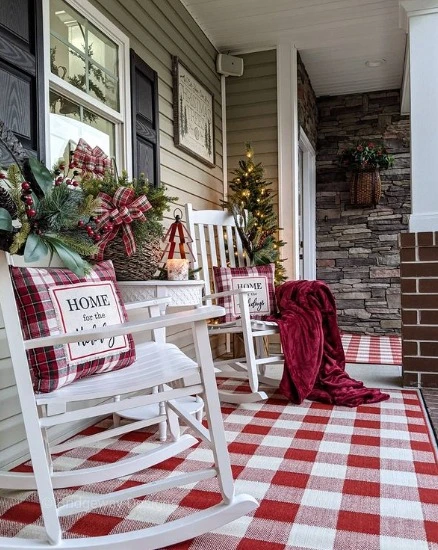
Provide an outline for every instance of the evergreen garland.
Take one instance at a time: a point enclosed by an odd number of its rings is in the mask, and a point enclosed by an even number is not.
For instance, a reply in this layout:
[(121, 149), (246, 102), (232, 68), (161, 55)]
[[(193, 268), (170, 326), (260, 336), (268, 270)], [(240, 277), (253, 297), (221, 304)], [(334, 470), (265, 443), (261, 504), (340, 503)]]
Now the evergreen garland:
[(275, 262), (275, 278), (277, 285), (285, 280), (285, 270), (280, 257), (280, 249), (286, 243), (278, 238), (278, 218), (274, 208), (274, 194), (271, 188), (272, 182), (265, 181), (264, 170), (262, 163), (254, 164), (253, 158), (254, 154), (251, 145), (246, 143), (246, 158), (239, 161), (239, 167), (233, 171), (234, 177), (230, 184), (230, 190), (227, 200), (222, 203), (234, 217), (242, 243), (244, 249), (252, 265), (262, 265)]
[[(54, 175), (35, 159), (24, 160), (23, 171), (16, 163), (9, 166), (6, 175), (2, 172), (0, 196), (2, 200), (0, 206), (2, 239), (0, 245), (2, 249), (14, 254), (24, 254), (25, 260), (31, 262), (43, 257), (47, 254), (58, 253), (67, 267), (82, 277), (90, 267), (84, 258), (95, 256), (97, 248), (90, 224), (90, 219), (98, 203), (93, 197), (85, 197), (77, 182), (68, 172), (62, 173), (63, 165), (57, 166)], [(23, 172), (26, 173), (31, 183), (23, 178)], [(10, 200), (15, 208), (11, 209)], [(80, 230), (84, 226), (88, 231)]]

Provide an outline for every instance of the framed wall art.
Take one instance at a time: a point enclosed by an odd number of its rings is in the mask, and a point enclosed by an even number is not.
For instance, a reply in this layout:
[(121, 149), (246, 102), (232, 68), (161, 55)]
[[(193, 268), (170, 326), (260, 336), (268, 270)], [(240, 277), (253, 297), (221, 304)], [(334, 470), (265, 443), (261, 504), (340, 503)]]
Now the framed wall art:
[(205, 164), (211, 167), (215, 166), (214, 111), (214, 96), (187, 68), (177, 57), (173, 57), (173, 89), (174, 111), (174, 140), (175, 146), (183, 150)]

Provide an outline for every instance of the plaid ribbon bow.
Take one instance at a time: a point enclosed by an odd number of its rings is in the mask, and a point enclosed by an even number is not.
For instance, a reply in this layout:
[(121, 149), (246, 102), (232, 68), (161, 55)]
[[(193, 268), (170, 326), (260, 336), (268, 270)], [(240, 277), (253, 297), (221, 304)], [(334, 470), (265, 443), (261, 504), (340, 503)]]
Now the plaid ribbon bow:
[(98, 251), (96, 257), (98, 261), (104, 260), (104, 252), (106, 245), (116, 237), (120, 228), (122, 229), (125, 248), (128, 258), (136, 252), (136, 246), (132, 230), (130, 226), (133, 220), (146, 221), (144, 213), (153, 207), (152, 206), (145, 195), (141, 195), (135, 198), (135, 193), (133, 189), (125, 187), (119, 187), (112, 197), (105, 193), (101, 192), (97, 195), (100, 200), (100, 205), (95, 212), (99, 215), (99, 222), (97, 228), (100, 229), (109, 221), (112, 225), (111, 229), (106, 233), (98, 244)]
[(105, 154), (103, 150), (96, 146), (93, 148), (82, 138), (80, 138), (73, 154), (72, 160), (77, 168), (85, 172), (92, 172), (99, 175), (104, 175), (106, 171), (111, 170), (111, 159)]

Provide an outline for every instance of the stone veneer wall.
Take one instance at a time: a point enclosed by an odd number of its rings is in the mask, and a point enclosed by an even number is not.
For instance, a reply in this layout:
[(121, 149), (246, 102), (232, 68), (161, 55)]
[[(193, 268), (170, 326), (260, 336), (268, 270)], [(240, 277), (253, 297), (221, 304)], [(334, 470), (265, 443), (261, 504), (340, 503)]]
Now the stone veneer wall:
[[(317, 278), (326, 281), (335, 295), (338, 311), (338, 321), (342, 331), (361, 333), (400, 333), (400, 262), (398, 240), (400, 232), (407, 231), (410, 208), (410, 166), (409, 137), (410, 127), (408, 118), (400, 115), (400, 98), (398, 90), (317, 98), (319, 113), (317, 156), (317, 197), (316, 201), (317, 229)], [(382, 140), (395, 158), (394, 168), (381, 173), (382, 185), (382, 199), (377, 207), (361, 208), (351, 207), (349, 203), (349, 175), (337, 166), (336, 156), (344, 148), (360, 139)]]
[(297, 84), (298, 106), (298, 116), (299, 124), (303, 129), (307, 137), (315, 149), (316, 151), (317, 138), (318, 110), (316, 97), (311, 84), (310, 79), (301, 58), (298, 53), (297, 64)]
[(438, 387), (438, 232), (424, 232), (422, 233), (405, 233), (401, 235), (401, 285), (402, 323), (403, 385), (419, 387)]

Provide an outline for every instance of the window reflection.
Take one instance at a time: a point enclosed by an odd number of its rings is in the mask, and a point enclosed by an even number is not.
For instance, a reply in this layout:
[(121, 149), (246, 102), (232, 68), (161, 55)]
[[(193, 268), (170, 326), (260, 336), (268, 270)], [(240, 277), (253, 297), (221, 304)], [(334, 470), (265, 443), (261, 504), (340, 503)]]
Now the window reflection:
[(119, 110), (118, 73), (118, 46), (77, 12), (62, 0), (51, 0), (50, 9), (50, 26), (51, 30), (50, 47), (51, 72), (77, 88), (89, 94), (108, 106), (116, 110)]
[(56, 92), (50, 91), (49, 102), (50, 100), (50, 150), (51, 154), (50, 163), (51, 167), (61, 158), (65, 158), (67, 163), (69, 160), (69, 154), (76, 146), (80, 138), (83, 138), (91, 147), (98, 146), (110, 157), (114, 157), (115, 151), (115, 127), (113, 123), (98, 115), (92, 111)]

